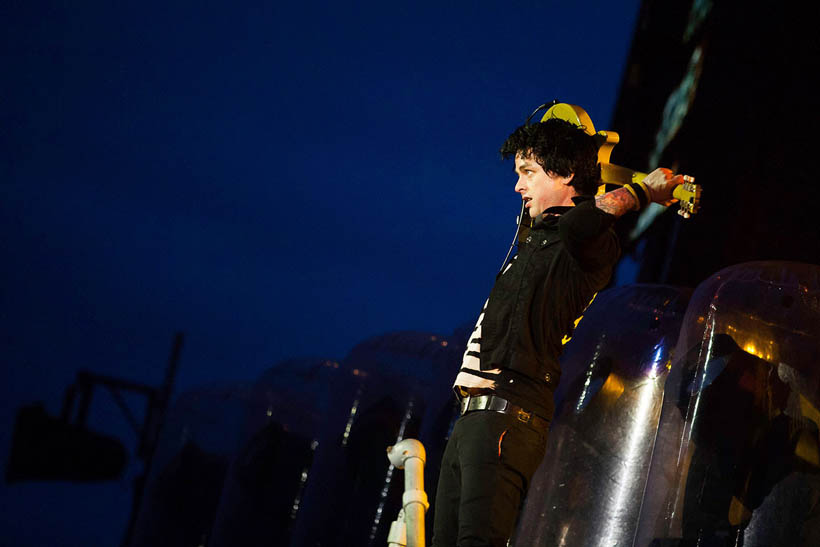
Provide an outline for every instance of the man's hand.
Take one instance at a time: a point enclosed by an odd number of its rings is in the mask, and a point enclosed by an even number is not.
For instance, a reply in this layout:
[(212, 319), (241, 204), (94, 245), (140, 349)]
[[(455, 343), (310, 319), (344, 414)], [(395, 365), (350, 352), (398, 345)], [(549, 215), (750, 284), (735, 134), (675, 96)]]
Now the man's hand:
[(671, 170), (664, 168), (658, 168), (647, 175), (643, 182), (649, 193), (648, 198), (650, 202), (658, 203), (665, 206), (669, 206), (679, 200), (673, 198), (673, 192), (675, 187), (685, 182), (683, 175), (675, 175)]

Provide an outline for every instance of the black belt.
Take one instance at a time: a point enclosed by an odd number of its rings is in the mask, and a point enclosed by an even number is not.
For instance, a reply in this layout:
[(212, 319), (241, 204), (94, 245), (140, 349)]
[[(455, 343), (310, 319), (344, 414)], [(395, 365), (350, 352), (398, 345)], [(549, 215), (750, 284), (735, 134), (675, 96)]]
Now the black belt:
[(485, 395), (472, 396), (466, 395), (461, 400), (461, 415), (478, 410), (488, 410), (516, 416), (519, 421), (527, 423), (540, 430), (546, 431), (549, 428), (550, 422), (531, 412), (527, 411), (521, 407), (513, 404), (506, 400), (496, 395)]

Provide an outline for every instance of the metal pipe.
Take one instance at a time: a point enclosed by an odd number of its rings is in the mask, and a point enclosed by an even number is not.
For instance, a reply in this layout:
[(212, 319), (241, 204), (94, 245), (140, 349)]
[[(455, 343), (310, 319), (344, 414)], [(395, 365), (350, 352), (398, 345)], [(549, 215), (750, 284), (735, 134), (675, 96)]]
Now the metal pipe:
[(387, 449), (388, 458), (395, 467), (405, 470), (405, 489), (402, 500), (407, 547), (425, 547), (425, 514), (429, 506), (427, 496), (424, 490), (424, 467), (426, 460), (426, 454), (423, 444), (415, 439), (405, 439)]

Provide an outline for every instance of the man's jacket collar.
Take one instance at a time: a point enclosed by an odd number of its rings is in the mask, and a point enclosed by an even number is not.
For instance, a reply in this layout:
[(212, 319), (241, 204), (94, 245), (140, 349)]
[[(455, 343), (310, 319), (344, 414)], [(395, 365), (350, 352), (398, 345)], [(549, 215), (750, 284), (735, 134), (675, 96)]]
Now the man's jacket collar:
[(547, 209), (539, 215), (539, 219), (535, 223), (534, 227), (542, 223), (548, 223), (551, 221), (556, 221), (559, 216), (573, 208), (576, 205), (594, 199), (594, 196), (584, 195), (579, 195), (571, 197), (574, 206), (555, 206)]

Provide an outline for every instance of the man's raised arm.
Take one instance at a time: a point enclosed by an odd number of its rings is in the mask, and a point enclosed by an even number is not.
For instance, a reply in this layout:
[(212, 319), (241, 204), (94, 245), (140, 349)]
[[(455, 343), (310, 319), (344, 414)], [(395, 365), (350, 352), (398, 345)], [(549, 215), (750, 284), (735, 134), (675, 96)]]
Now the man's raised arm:
[(596, 206), (603, 211), (618, 217), (630, 211), (642, 210), (648, 203), (653, 202), (668, 206), (676, 201), (672, 195), (674, 188), (684, 182), (683, 175), (675, 175), (670, 169), (658, 168), (651, 173), (640, 183), (633, 183), (595, 197)]

